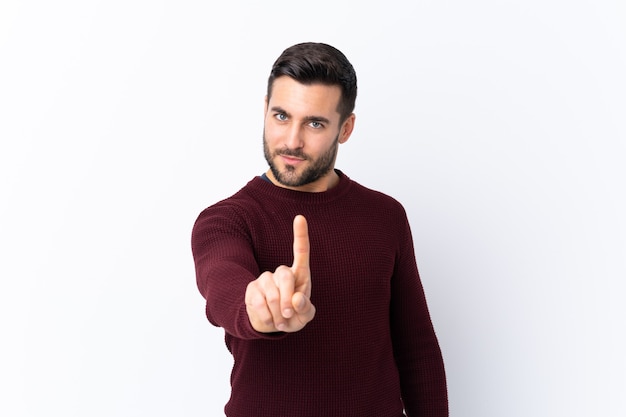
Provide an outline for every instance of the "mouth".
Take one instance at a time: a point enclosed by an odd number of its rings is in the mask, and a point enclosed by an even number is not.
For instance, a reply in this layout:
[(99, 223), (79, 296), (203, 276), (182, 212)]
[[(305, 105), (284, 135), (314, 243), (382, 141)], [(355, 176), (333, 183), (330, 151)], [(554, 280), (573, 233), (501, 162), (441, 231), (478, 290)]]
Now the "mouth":
[(300, 163), (304, 162), (305, 159), (283, 154), (279, 154), (278, 156), (287, 164), (292, 165), (296, 165)]

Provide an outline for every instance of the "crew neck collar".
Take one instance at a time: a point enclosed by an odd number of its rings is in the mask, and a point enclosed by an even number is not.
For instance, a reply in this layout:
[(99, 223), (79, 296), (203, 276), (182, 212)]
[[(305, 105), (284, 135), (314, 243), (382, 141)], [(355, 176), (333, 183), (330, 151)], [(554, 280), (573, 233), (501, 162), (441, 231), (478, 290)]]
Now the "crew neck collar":
[(350, 178), (338, 169), (334, 169), (339, 178), (338, 183), (332, 188), (328, 190), (319, 192), (311, 192), (295, 190), (281, 187), (274, 184), (267, 177), (263, 178), (264, 174), (256, 177), (249, 182), (249, 185), (254, 192), (262, 193), (267, 196), (269, 193), (272, 198), (292, 200), (313, 203), (323, 203), (340, 197), (345, 194), (350, 187), (351, 182)]

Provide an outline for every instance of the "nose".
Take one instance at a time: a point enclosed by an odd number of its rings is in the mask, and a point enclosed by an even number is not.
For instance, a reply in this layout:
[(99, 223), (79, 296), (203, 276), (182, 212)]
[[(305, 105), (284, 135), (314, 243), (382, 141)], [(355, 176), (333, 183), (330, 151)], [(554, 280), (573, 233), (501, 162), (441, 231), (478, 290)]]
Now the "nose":
[(304, 144), (302, 136), (302, 130), (300, 126), (294, 123), (288, 128), (286, 132), (285, 142), (285, 146), (289, 149), (298, 149), (302, 148)]

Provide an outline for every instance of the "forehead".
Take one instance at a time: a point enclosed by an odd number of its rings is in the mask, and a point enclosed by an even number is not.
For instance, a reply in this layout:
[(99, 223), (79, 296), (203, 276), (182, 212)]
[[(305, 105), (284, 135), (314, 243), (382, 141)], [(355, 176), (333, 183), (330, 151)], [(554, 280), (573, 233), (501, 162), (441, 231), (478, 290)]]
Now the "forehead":
[(339, 118), (338, 106), (341, 98), (341, 91), (340, 87), (335, 85), (315, 84), (303, 84), (287, 76), (282, 76), (275, 79), (272, 86), (271, 95), (268, 105), (269, 108), (275, 107), (279, 107), (292, 114), (296, 115), (313, 116), (311, 115), (322, 116), (329, 118)]

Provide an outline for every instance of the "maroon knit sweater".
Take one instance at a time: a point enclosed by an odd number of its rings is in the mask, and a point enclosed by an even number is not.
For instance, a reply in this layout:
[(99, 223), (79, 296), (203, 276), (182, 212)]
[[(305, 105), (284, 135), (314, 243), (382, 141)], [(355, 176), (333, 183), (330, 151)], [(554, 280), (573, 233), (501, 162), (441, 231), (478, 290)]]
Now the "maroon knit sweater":
[[(395, 199), (363, 187), (339, 171), (340, 183), (328, 192), (310, 193), (283, 189), (257, 177), (233, 196), (206, 209), (199, 216), (193, 228), (192, 245), (199, 290), (206, 300), (206, 315), (212, 324), (224, 328), (226, 345), (234, 357), (231, 398), (225, 408), (226, 415), (234, 417), (334, 417), (401, 417), (404, 410), (408, 417), (448, 417), (447, 390), (442, 356), (431, 321), (416, 265), (411, 234), (404, 209)], [(298, 213), (305, 216), (309, 226), (312, 302), (316, 308), (315, 318), (300, 332), (261, 334), (252, 329), (246, 312), (244, 297), (247, 284), (265, 271), (274, 271), (278, 265), (292, 265), (293, 219)]]

